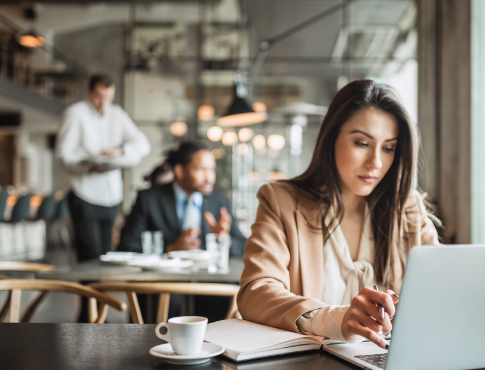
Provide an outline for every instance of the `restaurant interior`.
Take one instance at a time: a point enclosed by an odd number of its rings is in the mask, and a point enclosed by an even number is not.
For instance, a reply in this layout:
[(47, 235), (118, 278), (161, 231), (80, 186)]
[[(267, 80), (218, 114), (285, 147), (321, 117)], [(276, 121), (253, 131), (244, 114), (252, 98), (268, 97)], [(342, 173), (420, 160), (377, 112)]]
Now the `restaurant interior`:
[[(164, 161), (166, 152), (185, 140), (201, 140), (207, 143), (216, 162), (215, 190), (231, 200), (233, 217), (243, 235), (249, 238), (258, 207), (257, 192), (263, 184), (300, 175), (309, 165), (320, 126), (335, 93), (351, 81), (367, 78), (393, 85), (420, 134), (418, 172), (413, 184), (426, 194), (443, 226), (438, 229), (442, 244), (485, 244), (485, 197), (482, 187), (485, 173), (482, 169), (485, 105), (485, 25), (485, 2), (477, 0), (49, 0), (28, 1), (0, 0), (0, 274), (5, 278), (93, 283), (92, 289), (110, 295), (97, 298), (101, 305), (90, 317), (93, 322), (134, 323), (167, 321), (169, 293), (187, 294), (182, 300), (182, 312), (192, 313), (194, 303), (191, 285), (210, 283), (227, 286), (205, 294), (232, 296), (227, 317), (238, 315), (234, 299), (243, 264), (240, 258), (230, 258), (229, 271), (211, 275), (200, 260), (182, 272), (95, 261), (87, 269), (79, 268), (67, 198), (70, 188), (69, 176), (55, 152), (56, 141), (65, 110), (70, 105), (87, 98), (86, 84), (93, 73), (108, 73), (116, 87), (114, 103), (122, 107), (148, 140), (152, 150), (135, 167), (122, 169), (124, 197), (114, 224), (111, 250), (116, 252), (122, 228), (139, 192), (152, 186), (145, 178)], [(61, 290), (39, 298), (38, 292), (23, 292), (19, 312), (12, 312), (12, 287), (0, 293), (0, 320), (39, 323), (76, 323), (83, 293), (53, 286), (37, 286), (36, 290)], [(167, 294), (149, 298), (140, 311), (135, 293), (158, 294), (156, 283), (178, 283), (185, 286), (165, 287)], [(134, 282), (129, 294), (115, 283)]]

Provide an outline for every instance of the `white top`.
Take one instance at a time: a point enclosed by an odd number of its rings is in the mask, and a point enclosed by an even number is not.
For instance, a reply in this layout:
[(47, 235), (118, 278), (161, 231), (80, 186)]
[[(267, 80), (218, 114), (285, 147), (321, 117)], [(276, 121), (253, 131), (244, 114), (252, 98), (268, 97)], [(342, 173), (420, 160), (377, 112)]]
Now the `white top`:
[[(376, 284), (373, 267), (374, 255), (374, 245), (370, 214), (366, 204), (364, 227), (359, 249), (357, 261), (352, 260), (347, 242), (340, 226), (331, 234), (324, 247), (323, 286), (321, 300), (330, 306), (306, 313), (297, 320), (297, 325), (304, 333), (319, 335), (338, 340), (345, 341), (341, 331), (342, 321), (353, 297), (357, 296), (363, 287), (372, 287)], [(327, 220), (333, 219), (333, 214), (329, 212)]]
[[(89, 102), (82, 101), (68, 107), (64, 113), (62, 125), (58, 133), (57, 141), (56, 154), (70, 174), (71, 185), (74, 193), (85, 201), (97, 205), (109, 207), (119, 204), (123, 198), (123, 186), (122, 175), (120, 167), (131, 167), (135, 165), (150, 152), (150, 146), (147, 139), (121, 107), (114, 105), (107, 106), (101, 116)], [(123, 148), (125, 154), (114, 158), (102, 157), (98, 156), (102, 151), (119, 147)], [(88, 169), (94, 163), (100, 164), (102, 166), (116, 169), (102, 173), (89, 173)]]

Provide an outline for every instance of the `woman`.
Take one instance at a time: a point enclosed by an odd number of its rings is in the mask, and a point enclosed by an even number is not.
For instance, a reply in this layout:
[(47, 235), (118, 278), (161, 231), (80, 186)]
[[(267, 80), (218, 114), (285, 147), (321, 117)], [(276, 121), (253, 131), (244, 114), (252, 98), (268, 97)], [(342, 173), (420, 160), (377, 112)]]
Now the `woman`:
[[(238, 297), (238, 308), (245, 319), (288, 330), (325, 336), (336, 340), (355, 342), (365, 338), (384, 348), (388, 345), (377, 333), (388, 333), (392, 327), (391, 323), (400, 290), (408, 252), (414, 245), (439, 244), (436, 229), (428, 217), (421, 196), (412, 186), (417, 154), (417, 135), (414, 127), (394, 91), (388, 86), (369, 80), (359, 80), (350, 83), (338, 92), (330, 105), (319, 132), (311, 163), (303, 174), (291, 180), (263, 185), (258, 194), (260, 204), (251, 235), (247, 242), (244, 257), (245, 266), (241, 279), (241, 287)], [(378, 305), (384, 308), (383, 317)], [(377, 284), (380, 291), (371, 288)]]

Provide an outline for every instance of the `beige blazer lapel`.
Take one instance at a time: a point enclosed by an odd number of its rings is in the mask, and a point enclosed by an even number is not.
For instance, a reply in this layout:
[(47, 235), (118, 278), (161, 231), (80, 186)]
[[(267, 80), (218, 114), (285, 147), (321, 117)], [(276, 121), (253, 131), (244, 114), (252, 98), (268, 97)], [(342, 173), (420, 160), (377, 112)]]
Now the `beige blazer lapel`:
[[(321, 229), (316, 229), (309, 225), (308, 221), (321, 220), (321, 214), (318, 208), (317, 211), (304, 209), (296, 209), (296, 219), (299, 245), (300, 261), (300, 267), (302, 283), (302, 296), (321, 299), (323, 279), (322, 269), (323, 265), (323, 237)], [(314, 225), (318, 227), (319, 223), (315, 222)]]

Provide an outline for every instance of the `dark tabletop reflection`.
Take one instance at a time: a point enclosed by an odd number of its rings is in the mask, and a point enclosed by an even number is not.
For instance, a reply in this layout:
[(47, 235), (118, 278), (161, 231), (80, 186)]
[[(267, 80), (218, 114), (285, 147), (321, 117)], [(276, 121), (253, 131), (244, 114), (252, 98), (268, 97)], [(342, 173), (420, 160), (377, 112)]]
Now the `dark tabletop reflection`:
[(256, 370), (260, 369), (269, 370), (299, 370), (303, 369), (307, 370), (314, 369), (324, 369), (341, 370), (358, 369), (358, 368), (338, 358), (320, 351), (313, 351), (302, 353), (282, 356), (272, 357), (264, 359), (254, 360), (236, 363), (224, 357), (220, 356), (212, 360), (221, 364), (227, 369), (242, 370)]
[(167, 363), (162, 359), (149, 354), (150, 348), (164, 343), (154, 335), (155, 325), (116, 324), (17, 324), (0, 323), (0, 370), (45, 370), (49, 369), (76, 370), (92, 369), (101, 370), (110, 369), (123, 370), (166, 369), (181, 370), (185, 369), (196, 370), (218, 370), (235, 369), (250, 370), (255, 369), (274, 370), (290, 370), (294, 369), (313, 370), (322, 369), (333, 370), (356, 369), (356, 367), (322, 351), (315, 351), (236, 363), (220, 355), (205, 364), (195, 365), (176, 365)]
[(180, 365), (170, 364), (165, 362), (161, 362), (161, 363), (153, 367), (154, 369), (173, 370), (193, 369), (194, 370), (223, 370), (225, 369), (223, 365), (219, 363), (211, 361), (208, 362), (203, 364), (195, 365)]

